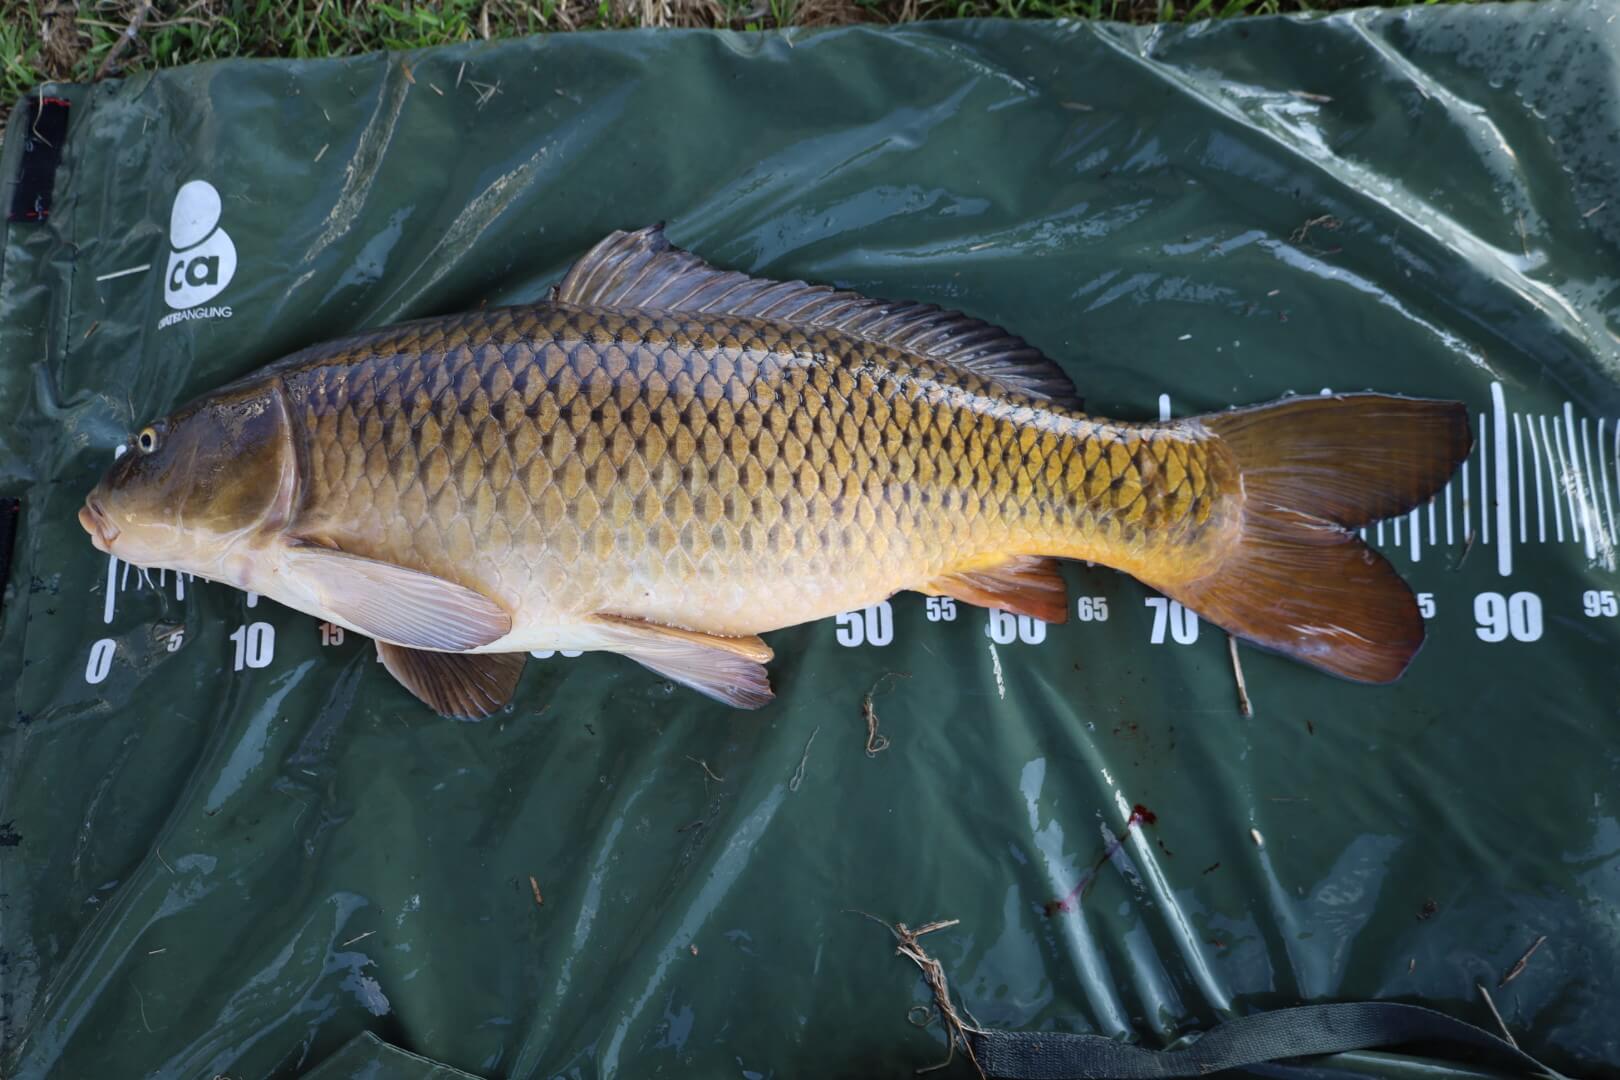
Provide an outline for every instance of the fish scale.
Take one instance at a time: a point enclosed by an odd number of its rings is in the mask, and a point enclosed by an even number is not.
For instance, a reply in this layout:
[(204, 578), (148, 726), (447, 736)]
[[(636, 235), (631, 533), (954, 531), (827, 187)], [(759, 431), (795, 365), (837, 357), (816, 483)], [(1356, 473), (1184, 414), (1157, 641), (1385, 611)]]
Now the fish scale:
[[(898, 590), (1024, 551), (1140, 561), (1161, 548), (1195, 555), (1189, 536), (1206, 528), (1220, 492), (1204, 480), (1223, 469), (1213, 446), (1185, 425), (1118, 425), (1062, 410), (968, 372), (833, 331), (805, 330), (758, 318), (706, 318), (536, 305), (416, 323), (324, 346), (279, 367), (310, 460), (293, 529), (363, 556), (399, 563), (508, 600), (522, 625), (611, 610), (726, 634), (749, 633), (870, 603)], [(778, 596), (783, 579), (800, 584), (798, 601)], [(1160, 470), (1155, 454), (1179, 463)]]

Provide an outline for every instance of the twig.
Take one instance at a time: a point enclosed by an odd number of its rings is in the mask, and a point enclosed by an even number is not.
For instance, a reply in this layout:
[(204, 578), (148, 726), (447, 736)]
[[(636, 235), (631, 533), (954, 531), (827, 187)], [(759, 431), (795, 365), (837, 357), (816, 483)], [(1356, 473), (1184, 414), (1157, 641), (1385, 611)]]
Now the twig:
[(98, 68), (92, 80), (98, 82), (107, 76), (113, 66), (130, 42), (135, 39), (153, 6), (152, 0), (146, 0), (137, 10)]
[(1512, 1047), (1517, 1048), (1518, 1044), (1509, 1030), (1483, 982), (1476, 981), (1476, 986), (1483, 998), (1500, 1029), (1506, 1042)]
[(1498, 984), (1498, 989), (1503, 987), (1518, 977), (1525, 969), (1529, 960), (1547, 939), (1547, 935), (1540, 935), (1534, 941), (1501, 979)]
[(1589, 218), (1603, 209), (1607, 204), (1607, 199), (1597, 205), (1586, 211), (1582, 215), (1583, 220)]
[(819, 732), (819, 724), (813, 731), (807, 742), (800, 762), (789, 784), (789, 790), (796, 793), (803, 779), (811, 746), (816, 736)]
[(1238, 651), (1237, 639), (1233, 634), (1228, 634), (1229, 651), (1235, 678), (1239, 710), (1241, 715), (1246, 718), (1253, 716), (1253, 707), (1246, 688), (1246, 682)]
[(862, 711), (867, 727), (867, 738), (865, 753), (869, 758), (889, 748), (891, 744), (890, 738), (878, 733), (879, 719), (875, 711), (874, 697), (879, 691), (879, 687), (887, 680), (897, 678), (910, 678), (909, 672), (889, 672), (877, 680), (863, 697)]
[(687, 755), (686, 760), (690, 761), (700, 766), (706, 775), (717, 782), (724, 783), (724, 778), (714, 773), (705, 760), (697, 759)]
[(361, 934), (344, 942), (340, 943), (340, 947), (347, 947), (375, 934), (375, 929)]
[[(948, 1067), (959, 1045), (982, 1080), (986, 1077), (985, 1068), (977, 1061), (968, 1033), (982, 1033), (983, 1028), (965, 1023), (952, 1001), (942, 965), (928, 954), (918, 941), (922, 936), (960, 924), (958, 919), (938, 920), (912, 930), (903, 923), (891, 924), (865, 911), (854, 910), (854, 912), (882, 925), (891, 932), (897, 941), (896, 954), (911, 960), (920, 970), (935, 999), (935, 1006), (946, 1027), (948, 1047), (945, 1060), (935, 1065), (916, 1069), (918, 1075)], [(907, 1012), (908, 1020), (915, 1024), (912, 1017), (916, 1010), (915, 1006)]]
[(534, 875), (529, 875), (528, 879), (531, 886), (532, 893), (537, 906), (543, 906), (543, 898), (540, 888)]
[(155, 846), (154, 850), (159, 861), (171, 875), (175, 874), (173, 868), (167, 863), (166, 859), (162, 855), (160, 846)]

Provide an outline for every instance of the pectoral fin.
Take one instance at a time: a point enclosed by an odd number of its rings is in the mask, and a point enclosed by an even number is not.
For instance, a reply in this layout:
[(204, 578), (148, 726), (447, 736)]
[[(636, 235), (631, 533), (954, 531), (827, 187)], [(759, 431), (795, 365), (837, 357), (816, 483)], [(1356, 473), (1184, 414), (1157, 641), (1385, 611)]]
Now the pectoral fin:
[(524, 653), (459, 654), (406, 649), (380, 640), (375, 642), (378, 653), (388, 671), (414, 695), (442, 716), (480, 720), (496, 712), (511, 699), (526, 662)]
[(443, 579), (396, 565), (317, 546), (294, 546), (287, 549), (283, 559), (288, 572), (312, 587), (324, 610), (372, 637), (411, 648), (456, 652), (484, 646), (506, 635), (511, 627), (511, 616), (484, 595)]
[(1067, 593), (1056, 560), (1031, 556), (1018, 556), (998, 565), (951, 575), (934, 580), (917, 590), (928, 594), (949, 596), (967, 603), (1031, 616), (1049, 623), (1064, 623), (1067, 615)]
[(602, 648), (617, 652), (676, 682), (681, 683), (729, 706), (752, 709), (765, 705), (774, 698), (763, 663), (772, 659), (773, 651), (758, 636), (728, 637), (664, 626), (630, 617), (601, 613), (592, 619), (603, 640)]

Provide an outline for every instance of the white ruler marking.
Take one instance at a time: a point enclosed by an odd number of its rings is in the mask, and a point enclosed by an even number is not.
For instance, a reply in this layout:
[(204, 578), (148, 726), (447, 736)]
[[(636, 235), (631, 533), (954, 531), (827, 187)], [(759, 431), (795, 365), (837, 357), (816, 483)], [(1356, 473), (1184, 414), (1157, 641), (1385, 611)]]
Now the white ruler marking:
[(1410, 544), (1410, 554), (1414, 563), (1419, 562), (1421, 557), (1420, 552), (1420, 526), (1419, 509), (1414, 507), (1410, 514), (1409, 526)]
[(114, 617), (117, 586), (116, 574), (119, 561), (115, 556), (109, 555), (108, 562), (103, 615), (104, 623), (111, 623)]
[(1605, 419), (1599, 418), (1597, 437), (1598, 470), (1602, 478), (1604, 502), (1608, 520), (1608, 534), (1612, 543), (1620, 539), (1620, 533), (1617, 534), (1610, 494), (1609, 469), (1603, 455)]
[(1491, 475), (1488, 464), (1492, 459), (1488, 452), (1489, 438), (1487, 434), (1489, 430), (1486, 413), (1480, 413), (1479, 473), (1479, 512), (1482, 543), (1489, 544), (1491, 531), (1491, 510), (1492, 504), (1488, 496), (1488, 481)]
[(1454, 532), (1453, 507), (1453, 501), (1452, 497), (1453, 483), (1449, 481), (1444, 487), (1445, 504), (1446, 544), (1451, 545), (1455, 543)]
[(1546, 452), (1549, 473), (1553, 488), (1551, 503), (1553, 507), (1557, 541), (1561, 543), (1565, 540), (1558, 488), (1560, 480), (1556, 464), (1555, 447), (1548, 433), (1546, 415), (1538, 416), (1541, 430), (1541, 444)]
[(1573, 500), (1573, 486), (1571, 480), (1570, 466), (1565, 457), (1565, 437), (1562, 430), (1562, 419), (1555, 415), (1552, 420), (1553, 446), (1558, 464), (1556, 485), (1564, 500), (1568, 500), (1571, 538), (1576, 543), (1581, 541), (1580, 523), (1576, 505)]
[(1436, 498), (1431, 498), (1428, 505), (1429, 533), (1429, 543), (1431, 547), (1437, 545), (1437, 523)]
[[(1590, 429), (1587, 417), (1582, 417), (1580, 421), (1580, 446), (1585, 475), (1589, 478), (1591, 490), (1587, 513), (1589, 528), (1596, 532), (1598, 545), (1606, 549), (1611, 545), (1610, 532), (1604, 521), (1598, 502), (1598, 479), (1593, 467), (1593, 461), (1591, 453)], [(1597, 460), (1601, 463), (1601, 454)]]
[(1492, 382), (1492, 410), (1494, 422), (1493, 434), (1495, 457), (1495, 499), (1499, 573), (1505, 577), (1510, 575), (1512, 570), (1511, 499), (1507, 429), (1508, 417), (1502, 385), (1498, 382)]
[(1524, 454), (1523, 435), (1520, 414), (1514, 412), (1514, 441), (1517, 460), (1517, 483), (1519, 518), (1519, 543), (1527, 543), (1527, 500), (1525, 496)]
[(1464, 544), (1471, 542), (1473, 535), (1471, 513), (1471, 493), (1469, 463), (1468, 459), (1464, 459), (1461, 468), (1461, 514), (1463, 526)]
[[(1572, 403), (1565, 401), (1564, 406), (1564, 423), (1568, 448), (1569, 463), (1573, 480), (1572, 496), (1580, 510), (1579, 518), (1582, 523), (1586, 554), (1589, 560), (1595, 560), (1597, 555), (1590, 504), (1585, 496), (1585, 475), (1577, 448)], [(1572, 519), (1577, 515), (1572, 507)]]

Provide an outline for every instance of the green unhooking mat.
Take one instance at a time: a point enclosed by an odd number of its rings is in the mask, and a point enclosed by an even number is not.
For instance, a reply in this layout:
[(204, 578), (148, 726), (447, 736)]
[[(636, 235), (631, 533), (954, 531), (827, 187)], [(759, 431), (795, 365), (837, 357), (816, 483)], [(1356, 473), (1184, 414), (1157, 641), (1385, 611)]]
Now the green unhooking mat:
[[(946, 1056), (933, 992), (875, 922), (959, 920), (918, 940), (949, 980), (956, 1007), (985, 1027), (1097, 1033), (1158, 1047), (1229, 1018), (1311, 1001), (1410, 1000), (1494, 1029), (1480, 983), (1524, 1048), (1572, 1075), (1620, 1074), (1620, 573), (1620, 26), (1609, 3), (1466, 7), (1159, 28), (991, 22), (777, 34), (575, 34), (335, 62), (226, 62), (46, 92), (13, 114), (0, 165), (8, 223), (0, 275), (0, 492), (22, 499), (0, 642), (0, 1073), (8, 1077), (565, 1076), (905, 1076)], [(1405, 679), (1389, 689), (1353, 686), (1239, 647), (1253, 716), (1241, 714), (1227, 637), (1132, 581), (1100, 567), (1069, 566), (1069, 621), (1053, 626), (915, 595), (770, 636), (779, 700), (759, 713), (731, 712), (612, 655), (534, 660), (509, 711), (477, 725), (437, 719), (387, 677), (368, 642), (224, 587), (108, 563), (74, 520), (83, 497), (129, 431), (185, 399), (311, 342), (392, 320), (532, 299), (605, 232), (664, 220), (673, 241), (722, 266), (951, 306), (1009, 327), (1064, 363), (1095, 411), (1128, 417), (1179, 415), (1329, 388), (1461, 397), (1472, 407), (1477, 450), (1434, 503), (1367, 531), (1420, 593), (1430, 640)], [(1325, 1062), (1395, 1076), (1437, 1075), (1420, 1057), (1365, 1055)]]

